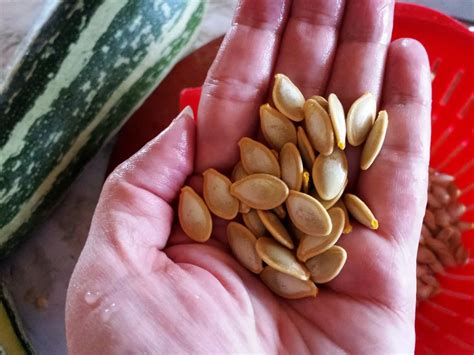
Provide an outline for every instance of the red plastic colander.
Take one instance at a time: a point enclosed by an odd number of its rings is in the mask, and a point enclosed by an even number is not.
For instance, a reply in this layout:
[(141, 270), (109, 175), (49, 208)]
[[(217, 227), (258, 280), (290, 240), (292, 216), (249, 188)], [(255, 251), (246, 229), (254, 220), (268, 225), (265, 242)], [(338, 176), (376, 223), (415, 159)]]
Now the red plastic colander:
[[(457, 185), (461, 188), (462, 192), (460, 199), (468, 208), (462, 220), (474, 222), (474, 146), (473, 140), (474, 124), (474, 35), (464, 25), (441, 13), (421, 6), (400, 3), (396, 4), (393, 39), (404, 37), (415, 38), (423, 44), (428, 52), (433, 74), (433, 83), (431, 166), (438, 170), (455, 176)], [(474, 258), (474, 230), (469, 230), (462, 235), (463, 243), (470, 252), (471, 258), (466, 266), (448, 269), (444, 275), (438, 275), (442, 291), (432, 299), (420, 302), (416, 315), (416, 354), (474, 354)], [(190, 104), (196, 114), (202, 88), (189, 88), (182, 90), (180, 98), (180, 109)]]

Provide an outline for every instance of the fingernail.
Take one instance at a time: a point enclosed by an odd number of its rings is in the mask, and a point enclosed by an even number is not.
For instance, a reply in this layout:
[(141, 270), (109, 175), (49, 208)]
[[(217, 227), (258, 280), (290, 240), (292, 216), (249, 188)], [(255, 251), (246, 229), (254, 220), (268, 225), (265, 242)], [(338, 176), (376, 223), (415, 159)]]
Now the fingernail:
[(178, 117), (182, 117), (186, 115), (194, 119), (194, 114), (192, 109), (188, 104), (180, 113), (178, 116)]

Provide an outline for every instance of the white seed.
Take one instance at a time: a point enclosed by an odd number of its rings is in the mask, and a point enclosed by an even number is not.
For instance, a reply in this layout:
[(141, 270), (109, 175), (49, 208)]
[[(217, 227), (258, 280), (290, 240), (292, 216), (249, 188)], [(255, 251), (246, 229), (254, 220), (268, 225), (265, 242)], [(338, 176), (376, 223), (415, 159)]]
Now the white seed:
[(303, 107), (305, 99), (301, 92), (291, 81), (288, 77), (282, 74), (275, 74), (275, 81), (272, 93), (272, 98), (277, 109), (286, 116), (292, 120), (298, 122), (304, 119)]
[(253, 272), (259, 274), (263, 269), (263, 264), (261, 259), (256, 252), (256, 245), (257, 239), (251, 231), (239, 223), (235, 222), (230, 222), (227, 227), (227, 237), (230, 248), (237, 259), (244, 267)]
[(292, 251), (282, 246), (272, 239), (266, 237), (262, 237), (257, 240), (256, 247), (257, 253), (263, 261), (273, 268), (277, 270), (302, 280), (309, 280), (309, 273), (305, 266), (300, 262), (296, 258)]
[(379, 224), (377, 220), (372, 212), (366, 204), (359, 198), (353, 194), (345, 193), (343, 196), (343, 200), (345, 205), (352, 216), (360, 223), (374, 230), (378, 229)]
[(178, 209), (178, 215), (181, 227), (186, 235), (187, 235), (193, 240), (199, 242), (205, 242), (210, 238), (212, 230), (212, 218), (207, 206), (199, 195), (189, 186), (185, 186), (181, 190)]
[(304, 193), (294, 191), (290, 191), (286, 204), (289, 217), (295, 226), (304, 233), (314, 236), (325, 236), (329, 234), (332, 228), (331, 220), (328, 213), (321, 204), (313, 197)]
[(262, 210), (257, 210), (258, 216), (265, 227), (274, 238), (277, 241), (284, 246), (290, 249), (294, 249), (294, 244), (292, 240), (290, 235), (283, 224), (277, 216), (271, 212)]
[(300, 191), (302, 185), (303, 179), (303, 164), (301, 156), (295, 144), (291, 143), (286, 143), (282, 148), (280, 152), (279, 160), (281, 171), (281, 177), (284, 182), (288, 185), (289, 189)]
[(316, 159), (312, 168), (312, 174), (313, 182), (318, 193), (321, 198), (326, 200), (330, 200), (336, 197), (341, 191), (346, 183), (348, 172), (348, 164), (345, 153), (339, 149), (335, 149), (331, 155), (327, 156), (319, 155)]
[(342, 247), (338, 246), (333, 246), (323, 253), (319, 254), (308, 260), (305, 264), (311, 272), (311, 278), (314, 282), (319, 283), (324, 283), (328, 282), (332, 280), (339, 274), (343, 267), (346, 261), (347, 257), (347, 253)]
[(252, 208), (267, 210), (275, 208), (282, 204), (288, 196), (289, 190), (286, 184), (281, 180), (273, 175), (265, 174), (253, 174), (233, 183), (230, 190), (232, 195)]
[(305, 118), (305, 129), (308, 137), (314, 149), (324, 155), (329, 155), (333, 152), (334, 146), (334, 135), (331, 121), (329, 115), (325, 109), (318, 104), (315, 100), (310, 99), (306, 101), (304, 106)]
[(244, 137), (239, 141), (240, 155), (243, 167), (248, 174), (264, 173), (280, 177), (280, 167), (277, 159), (270, 149), (261, 143), (247, 137)]
[(353, 146), (357, 146), (363, 143), (366, 139), (373, 124), (374, 124), (376, 112), (376, 101), (371, 93), (365, 93), (352, 104), (348, 112), (346, 120), (347, 136), (348, 142)]
[(266, 232), (266, 229), (260, 218), (257, 213), (257, 210), (253, 209), (252, 209), (246, 214), (242, 215), (243, 220), (248, 229), (256, 236), (259, 237), (264, 236)]
[(336, 204), (340, 199), (348, 183), (348, 182), (347, 178), (346, 181), (343, 187), (339, 193), (333, 199), (327, 200), (322, 199), (317, 192), (318, 191), (314, 191), (311, 195), (317, 199), (323, 206), (326, 210), (328, 210)]
[(342, 150), (345, 150), (346, 128), (345, 115), (343, 107), (337, 96), (334, 94), (330, 94), (328, 99), (329, 111), (337, 146)]
[(363, 148), (361, 156), (360, 164), (361, 170), (367, 170), (372, 164), (375, 160), (379, 153), (382, 147), (385, 138), (388, 125), (388, 116), (386, 111), (380, 111), (376, 120), (368, 136)]
[(230, 220), (236, 217), (239, 210), (239, 202), (235, 197), (230, 194), (231, 181), (225, 176), (214, 169), (207, 169), (203, 174), (203, 194), (205, 202), (212, 213), (221, 218), (228, 220)]
[(268, 288), (281, 297), (288, 299), (299, 299), (309, 297), (317, 297), (318, 289), (313, 282), (301, 280), (289, 275), (276, 270), (267, 265), (260, 274), (261, 279)]
[(332, 224), (332, 229), (328, 236), (318, 237), (304, 235), (298, 246), (297, 253), (298, 259), (304, 262), (313, 257), (324, 252), (333, 246), (341, 236), (344, 226), (345, 219), (343, 210), (340, 208), (333, 208), (328, 211)]
[(302, 127), (298, 127), (297, 129), (297, 133), (298, 147), (303, 160), (305, 166), (309, 169), (311, 169), (313, 163), (316, 158), (316, 156), (313, 148), (303, 128)]
[(268, 104), (260, 106), (260, 124), (261, 130), (265, 139), (271, 146), (279, 151), (283, 146), (285, 144), (289, 142), (296, 144), (297, 142), (296, 129), (293, 123), (281, 113)]
[(324, 97), (317, 95), (313, 95), (310, 99), (314, 100), (327, 112), (329, 112), (329, 106), (328, 102)]

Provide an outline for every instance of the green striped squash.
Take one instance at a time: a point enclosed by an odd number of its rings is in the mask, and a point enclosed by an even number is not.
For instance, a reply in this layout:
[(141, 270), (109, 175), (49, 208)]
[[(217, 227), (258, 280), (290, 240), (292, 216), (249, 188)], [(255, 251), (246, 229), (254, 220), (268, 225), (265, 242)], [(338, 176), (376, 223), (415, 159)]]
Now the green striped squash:
[(136, 109), (171, 69), (186, 45), (190, 42), (203, 16), (206, 0), (70, 0), (57, 3), (44, 23), (33, 35), (25, 52), (10, 74), (0, 93), (0, 258), (4, 257), (31, 229), (46, 216), (84, 166)]

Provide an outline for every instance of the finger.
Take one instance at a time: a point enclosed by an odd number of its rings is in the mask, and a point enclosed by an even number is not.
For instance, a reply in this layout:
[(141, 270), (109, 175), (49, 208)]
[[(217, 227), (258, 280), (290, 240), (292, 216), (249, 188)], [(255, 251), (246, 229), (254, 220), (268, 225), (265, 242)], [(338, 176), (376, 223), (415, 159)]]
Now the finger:
[(294, 0), (292, 5), (290, 14), (283, 37), (276, 66), (275, 73), (284, 73), (294, 82), (306, 97), (324, 93), (334, 56), (338, 31), (344, 8), (344, 0), (329, 1), (325, 0)]
[(389, 50), (383, 92), (382, 107), (388, 111), (389, 121), (385, 142), (379, 155), (371, 167), (366, 171), (361, 173), (358, 187), (359, 193), (378, 217), (382, 234), (395, 238), (399, 243), (408, 243), (411, 252), (415, 254), (426, 204), (430, 138), (431, 127), (430, 123), (431, 87), (429, 63), (426, 52), (419, 42), (409, 39), (402, 39), (392, 43)]
[(394, 0), (347, 0), (346, 7), (334, 64), (327, 90), (327, 94), (334, 93), (339, 97), (346, 110), (353, 101), (366, 92), (371, 92), (378, 99), (381, 89), (386, 53), (391, 36), (393, 23), (393, 16)]
[(187, 177), (191, 174), (193, 170), (195, 127), (191, 109), (187, 107), (170, 126), (157, 137), (144, 146), (141, 150), (114, 170), (105, 183), (94, 217), (89, 238), (94, 243), (105, 243), (128, 254), (138, 253), (151, 249), (161, 249), (166, 245), (170, 232), (173, 215), (173, 209), (168, 203), (176, 198)]
[(263, 101), (267, 91), (276, 53), (283, 27), (287, 17), (289, 0), (242, 0), (237, 8), (232, 27), (228, 32), (207, 77), (203, 89), (199, 109), (196, 167), (196, 172), (201, 172), (207, 168), (212, 167), (223, 170), (229, 169), (238, 160), (238, 149), (237, 142), (242, 136), (254, 135), (257, 125), (258, 107)]

